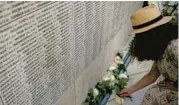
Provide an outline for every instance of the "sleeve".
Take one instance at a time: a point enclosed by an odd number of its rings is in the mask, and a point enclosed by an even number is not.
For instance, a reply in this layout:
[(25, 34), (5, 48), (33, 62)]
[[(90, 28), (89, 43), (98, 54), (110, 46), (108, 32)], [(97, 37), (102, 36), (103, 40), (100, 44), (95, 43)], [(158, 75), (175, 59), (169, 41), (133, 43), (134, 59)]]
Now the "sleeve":
[(168, 46), (167, 48), (168, 52), (167, 50), (168, 58), (175, 67), (178, 68), (178, 39), (171, 41)]
[[(172, 65), (176, 67), (178, 71), (178, 39), (175, 40), (171, 41), (169, 44), (168, 49), (167, 47), (168, 51), (168, 59), (171, 61)], [(176, 87), (178, 88), (178, 78), (177, 80), (173, 82)]]

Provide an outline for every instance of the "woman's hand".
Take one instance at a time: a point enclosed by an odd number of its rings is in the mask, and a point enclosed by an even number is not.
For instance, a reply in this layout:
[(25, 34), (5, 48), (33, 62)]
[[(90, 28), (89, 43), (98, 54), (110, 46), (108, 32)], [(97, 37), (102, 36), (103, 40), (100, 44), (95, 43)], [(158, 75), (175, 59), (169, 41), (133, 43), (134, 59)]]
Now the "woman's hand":
[(122, 97), (129, 96), (134, 92), (139, 90), (153, 83), (157, 80), (160, 75), (160, 73), (157, 66), (157, 65), (156, 61), (153, 66), (152, 67), (152, 68), (149, 73), (148, 73), (141, 79), (135, 84), (131, 87), (129, 88), (124, 89), (118, 94)]
[(158, 86), (159, 86), (165, 89), (176, 91), (178, 91), (178, 88), (174, 86), (175, 85), (170, 82), (165, 80), (160, 82), (159, 81)]
[(133, 93), (133, 89), (131, 88), (126, 88), (122, 90), (119, 95), (121, 96), (119, 97), (124, 97), (129, 96)]

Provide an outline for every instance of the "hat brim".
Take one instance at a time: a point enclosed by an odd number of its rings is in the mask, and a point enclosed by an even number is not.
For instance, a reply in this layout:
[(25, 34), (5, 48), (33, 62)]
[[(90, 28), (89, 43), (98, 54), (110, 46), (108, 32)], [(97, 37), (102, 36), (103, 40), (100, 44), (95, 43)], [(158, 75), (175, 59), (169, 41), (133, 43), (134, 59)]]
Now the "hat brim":
[(159, 26), (167, 23), (172, 20), (172, 17), (170, 16), (166, 16), (164, 17), (159, 21), (153, 24), (143, 28), (139, 29), (134, 29), (131, 33), (131, 34), (135, 34), (144, 32)]

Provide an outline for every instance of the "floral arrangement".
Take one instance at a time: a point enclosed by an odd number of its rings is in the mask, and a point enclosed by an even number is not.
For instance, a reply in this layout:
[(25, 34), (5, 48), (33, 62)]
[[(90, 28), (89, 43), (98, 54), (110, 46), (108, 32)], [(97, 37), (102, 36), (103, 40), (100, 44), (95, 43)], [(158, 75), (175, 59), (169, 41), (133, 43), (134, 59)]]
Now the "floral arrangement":
[[(89, 89), (87, 97), (84, 103), (82, 104), (85, 105), (101, 105), (101, 103), (100, 103), (102, 99), (103, 99), (106, 94), (112, 94), (113, 89), (118, 97), (120, 92), (120, 91), (126, 87), (124, 86), (126, 86), (129, 79), (129, 77), (127, 75), (126, 69), (120, 53), (118, 53), (113, 62), (111, 66), (110, 66), (100, 82), (97, 83), (95, 87), (96, 88), (90, 89)], [(122, 104), (123, 103), (123, 99), (121, 98), (117, 100)]]
[(178, 6), (178, 2), (173, 3), (173, 5), (171, 5), (169, 1), (166, 1), (165, 3), (164, 1), (162, 13), (164, 16), (172, 16), (173, 21), (174, 20), (177, 20), (178, 18), (178, 8), (177, 10)]
[(162, 4), (163, 8), (161, 11), (163, 16), (172, 16), (172, 20), (176, 21), (177, 19), (178, 21), (178, 1), (173, 2), (175, 1), (148, 1), (148, 5), (154, 5), (159, 8), (158, 5), (158, 4)]

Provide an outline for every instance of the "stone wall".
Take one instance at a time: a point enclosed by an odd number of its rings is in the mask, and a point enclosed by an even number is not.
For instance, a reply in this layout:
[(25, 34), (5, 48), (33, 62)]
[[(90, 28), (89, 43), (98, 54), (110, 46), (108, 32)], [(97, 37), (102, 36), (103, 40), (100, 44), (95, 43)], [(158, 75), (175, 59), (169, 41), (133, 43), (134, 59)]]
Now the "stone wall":
[(142, 2), (135, 2), (137, 1), (129, 2), (120, 1), (110, 2), (102, 2), (98, 1), (92, 2), (91, 1), (87, 2), (42, 2), (38, 1), (28, 2), (18, 1), (20, 2), (2, 1), (0, 4), (0, 105), (80, 105), (85, 98), (89, 88), (94, 86), (96, 82), (100, 80), (110, 64), (114, 56), (118, 50), (123, 48), (129, 38), (128, 34), (131, 32), (131, 26), (129, 18), (132, 13), (133, 12), (142, 6)]

